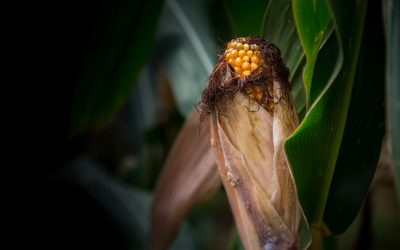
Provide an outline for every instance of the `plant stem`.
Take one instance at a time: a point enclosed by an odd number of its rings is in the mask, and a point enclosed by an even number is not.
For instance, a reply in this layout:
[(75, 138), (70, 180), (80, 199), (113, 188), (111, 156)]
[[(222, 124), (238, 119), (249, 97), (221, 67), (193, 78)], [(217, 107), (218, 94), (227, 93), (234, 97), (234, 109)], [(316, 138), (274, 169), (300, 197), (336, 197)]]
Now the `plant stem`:
[(323, 249), (322, 234), (321, 228), (312, 226), (311, 229), (312, 238), (312, 242), (310, 246), (309, 250), (319, 250)]

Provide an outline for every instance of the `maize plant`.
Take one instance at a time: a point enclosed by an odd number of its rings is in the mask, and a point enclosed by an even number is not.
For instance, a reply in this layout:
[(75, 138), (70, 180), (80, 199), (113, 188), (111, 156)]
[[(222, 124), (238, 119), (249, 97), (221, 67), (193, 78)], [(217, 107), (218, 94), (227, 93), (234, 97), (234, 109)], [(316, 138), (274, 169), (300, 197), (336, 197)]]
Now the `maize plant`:
[[(197, 125), (202, 130), (210, 130), (210, 144), (214, 150), (216, 165), (230, 204), (241, 239), (246, 249), (292, 249), (312, 247), (322, 248), (324, 236), (343, 232), (355, 218), (369, 188), (376, 166), (383, 136), (382, 115), (383, 93), (381, 89), (371, 97), (375, 104), (368, 103), (362, 112), (356, 111), (365, 98), (373, 93), (376, 87), (366, 83), (371, 81), (383, 83), (383, 71), (376, 69), (373, 74), (365, 60), (370, 57), (383, 63), (382, 53), (373, 52), (375, 47), (383, 47), (381, 29), (374, 24), (381, 22), (371, 3), (367, 12), (368, 1), (343, 3), (302, 1), (283, 2), (269, 1), (265, 16), (264, 37), (274, 43), (253, 36), (233, 39), (225, 45), (209, 78), (208, 85), (202, 95), (202, 99), (195, 112), (200, 112), (201, 118)], [(170, 210), (165, 202), (160, 204), (159, 197), (180, 197), (181, 206), (186, 203), (179, 187), (159, 183), (157, 188), (152, 213), (154, 230), (169, 223), (163, 218)], [(268, 8), (277, 10), (290, 21), (295, 21), (296, 27), (277, 21)], [(360, 170), (363, 177), (354, 187), (359, 194), (350, 201), (344, 188), (359, 180)], [(351, 148), (359, 146), (361, 142), (375, 148), (367, 158), (359, 159), (366, 147), (352, 152)], [(160, 237), (168, 243), (173, 234), (158, 231), (151, 240), (157, 242)], [(172, 176), (169, 157), (161, 176)], [(381, 34), (373, 37), (367, 32), (362, 31), (374, 26), (374, 34)], [(305, 101), (301, 97), (299, 87), (304, 82)], [(209, 139), (208, 135), (195, 139), (203, 144)], [(181, 173), (174, 172), (176, 177), (169, 180), (182, 179)], [(302, 72), (302, 78), (296, 78), (296, 71)], [(178, 211), (180, 218), (188, 209)], [(211, 167), (203, 171), (210, 173), (214, 171)], [(299, 52), (298, 44), (303, 48), (303, 54)], [(352, 12), (350, 19), (344, 12)], [(189, 199), (193, 205), (198, 200)], [(360, 165), (369, 168), (362, 171)], [(197, 163), (193, 168), (201, 168)], [(297, 115), (302, 118), (300, 124)], [(355, 115), (361, 120), (354, 120)], [(278, 31), (274, 25), (281, 27)]]
[[(125, 139), (137, 151), (121, 159), (114, 155), (103, 161), (103, 165), (111, 165), (108, 160), (118, 158), (113, 179), (101, 182), (110, 193), (89, 191), (129, 235), (135, 235), (133, 247), (153, 250), (172, 248), (194, 249), (198, 248), (257, 249), (331, 249), (335, 247), (333, 241), (344, 242), (340, 235), (353, 232), (351, 247), (335, 246), (339, 249), (360, 248), (382, 249), (386, 247), (379, 240), (381, 235), (394, 235), (400, 224), (396, 222), (386, 231), (372, 223), (373, 218), (387, 218), (380, 224), (389, 224), (393, 220), (381, 215), (379, 195), (370, 187), (383, 180), (379, 165), (394, 166), (389, 174), (390, 183), (399, 182), (400, 165), (399, 134), (399, 3), (394, 0), (257, 0), (246, 3), (232, 0), (185, 0), (123, 1), (109, 5), (102, 3), (92, 11), (85, 27), (89, 29), (86, 39), (76, 47), (84, 48), (71, 105), (71, 136), (90, 138), (115, 126), (123, 131), (114, 148), (121, 148)], [(147, 190), (143, 197), (130, 194), (114, 180), (121, 177), (136, 187)], [(185, 120), (177, 135), (173, 133), (178, 125), (170, 121), (176, 116)], [(93, 158), (102, 159), (104, 151), (98, 150)], [(126, 113), (130, 114), (123, 125), (118, 123)], [(188, 227), (192, 230), (191, 237), (183, 237)], [(137, 197), (133, 206), (128, 197)], [(136, 82), (134, 93), (129, 92)], [(400, 243), (393, 242), (396, 250)]]

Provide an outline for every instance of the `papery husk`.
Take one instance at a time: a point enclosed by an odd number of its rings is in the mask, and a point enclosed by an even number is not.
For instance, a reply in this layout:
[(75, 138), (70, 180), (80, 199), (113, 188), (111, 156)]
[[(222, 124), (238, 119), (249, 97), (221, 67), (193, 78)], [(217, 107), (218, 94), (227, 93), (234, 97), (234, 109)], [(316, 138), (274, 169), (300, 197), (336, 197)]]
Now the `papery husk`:
[(215, 109), (210, 116), (211, 141), (215, 152), (219, 172), (231, 206), (242, 241), (246, 249), (296, 249), (299, 241), (299, 230), (302, 214), (289, 168), (285, 156), (283, 146), (284, 141), (295, 129), (298, 125), (298, 121), (290, 95), (281, 92), (287, 90), (280, 82), (275, 80), (273, 84), (274, 108), (269, 112), (241, 92), (237, 92), (229, 104)]
[(220, 178), (216, 167), (215, 158), (213, 150), (210, 146), (210, 135), (208, 125), (206, 122), (201, 123), (198, 112), (194, 111), (187, 119), (175, 141), (161, 172), (154, 195), (151, 211), (150, 249), (155, 250), (166, 249), (174, 238), (187, 213), (192, 206), (209, 198), (221, 185)]

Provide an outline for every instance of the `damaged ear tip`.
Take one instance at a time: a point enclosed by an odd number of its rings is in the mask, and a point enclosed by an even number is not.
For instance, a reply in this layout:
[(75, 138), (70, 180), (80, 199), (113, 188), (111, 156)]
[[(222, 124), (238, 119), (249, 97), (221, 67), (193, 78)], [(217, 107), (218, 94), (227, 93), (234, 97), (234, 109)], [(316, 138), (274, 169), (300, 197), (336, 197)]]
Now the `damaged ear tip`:
[(290, 93), (290, 87), (288, 82), (289, 72), (281, 57), (280, 50), (273, 44), (260, 37), (251, 36), (236, 38), (226, 43), (223, 53), (220, 54), (218, 62), (210, 76), (208, 87), (204, 90), (200, 106), (202, 111), (201, 112), (203, 116), (210, 114), (218, 107), (223, 108), (227, 106), (237, 92), (241, 92), (251, 98), (268, 111), (272, 112), (274, 105), (271, 105), (274, 101), (273, 93), (271, 93), (271, 86), (274, 81), (279, 81), (286, 90), (285, 92)]

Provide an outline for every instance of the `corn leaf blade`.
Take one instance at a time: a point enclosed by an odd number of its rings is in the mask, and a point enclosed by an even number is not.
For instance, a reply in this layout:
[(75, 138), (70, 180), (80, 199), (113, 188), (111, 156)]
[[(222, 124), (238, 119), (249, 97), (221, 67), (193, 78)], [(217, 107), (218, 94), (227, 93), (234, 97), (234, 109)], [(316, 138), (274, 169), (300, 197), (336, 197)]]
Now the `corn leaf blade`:
[(199, 101), (201, 93), (212, 70), (215, 60), (214, 53), (216, 49), (216, 43), (213, 36), (211, 28), (211, 23), (207, 16), (207, 8), (206, 1), (202, 0), (191, 1), (175, 0), (167, 0), (165, 7), (161, 14), (159, 26), (157, 29), (156, 44), (157, 60), (161, 64), (167, 75), (171, 83), (171, 87), (180, 113), (186, 117), (190, 115), (196, 104)]
[(264, 13), (270, 1), (270, 0), (265, 1), (261, 0), (256, 0), (251, 2), (251, 4), (244, 4), (243, 2), (231, 0), (224, 0), (225, 8), (228, 13), (229, 20), (234, 33), (236, 37), (255, 36), (262, 36), (263, 30), (263, 25)]
[(392, 148), (394, 163), (396, 169), (398, 194), (399, 199), (400, 201), (400, 125), (400, 76), (399, 72), (400, 62), (400, 18), (400, 5), (399, 1), (387, 0), (384, 3), (386, 20), (385, 18), (386, 44), (387, 48), (386, 55), (386, 65), (387, 89), (386, 96), (387, 104), (388, 124), (389, 132), (391, 136)]
[(338, 59), (335, 67), (340, 69), (338, 76), (325, 92), (311, 107), (299, 127), (285, 143), (286, 154), (293, 172), (297, 188), (298, 196), (304, 212), (311, 227), (321, 227), (330, 186), (345, 126), (356, 68), (367, 2), (363, 1), (358, 3), (342, 1), (327, 2), (334, 22), (339, 47), (339, 57), (343, 55), (343, 61)]
[(152, 41), (163, 0), (143, 1), (127, 1), (123, 0), (111, 3), (100, 2), (97, 7), (93, 19), (92, 35), (83, 69), (82, 76), (77, 85), (71, 111), (72, 122), (71, 126), (74, 133), (79, 133), (91, 128), (101, 128), (107, 125), (129, 95), (131, 89), (140, 70), (146, 62), (151, 50)]
[(384, 39), (383, 35), (381, 10), (379, 2), (370, 2), (367, 13), (358, 63), (347, 119), (330, 189), (324, 216), (324, 221), (330, 230), (336, 234), (344, 232), (355, 219), (370, 187), (377, 165), (380, 154), (383, 137), (385, 132), (384, 87)]
[(289, 79), (292, 86), (292, 93), (294, 97), (297, 112), (300, 118), (304, 117), (305, 111), (305, 101), (306, 99), (304, 86), (303, 82), (302, 71), (305, 62), (304, 57), (304, 51), (299, 40), (294, 21), (292, 5), (290, 0), (271, 0), (265, 10), (263, 24), (263, 37), (267, 40), (273, 42), (281, 50), (282, 56), (290, 71), (290, 77)]
[[(332, 30), (329, 26), (331, 19), (329, 11), (324, 1), (298, 0), (293, 0), (293, 11), (297, 29), (302, 46), (303, 46), (306, 57), (306, 63), (303, 74), (307, 100), (306, 105), (309, 109), (311, 103), (313, 103), (322, 90), (315, 87), (318, 84), (311, 85), (316, 62), (319, 51), (329, 36)], [(311, 91), (312, 88), (315, 91)], [(309, 25), (311, 23), (314, 25)]]

